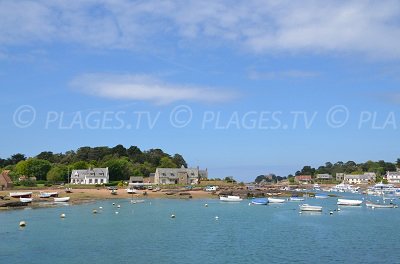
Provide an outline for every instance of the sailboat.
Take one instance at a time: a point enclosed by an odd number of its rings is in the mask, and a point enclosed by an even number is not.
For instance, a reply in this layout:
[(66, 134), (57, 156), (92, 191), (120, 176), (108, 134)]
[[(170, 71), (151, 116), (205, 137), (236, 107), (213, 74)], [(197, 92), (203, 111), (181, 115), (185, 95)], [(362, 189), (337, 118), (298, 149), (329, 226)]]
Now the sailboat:
[(72, 193), (72, 188), (70, 186), (70, 181), (69, 166), (68, 168), (68, 187), (65, 188), (65, 192), (68, 193)]

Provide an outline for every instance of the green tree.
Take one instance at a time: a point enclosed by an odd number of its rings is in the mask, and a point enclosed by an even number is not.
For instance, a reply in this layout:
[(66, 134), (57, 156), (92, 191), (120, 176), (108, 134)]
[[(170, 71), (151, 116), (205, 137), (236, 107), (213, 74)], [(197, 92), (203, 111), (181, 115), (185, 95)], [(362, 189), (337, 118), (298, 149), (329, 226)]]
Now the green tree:
[(47, 181), (54, 182), (65, 182), (68, 177), (68, 169), (66, 165), (57, 165), (50, 169), (50, 170), (47, 174)]
[(159, 167), (162, 168), (176, 168), (177, 166), (170, 158), (166, 157), (162, 157), (160, 161)]
[(185, 166), (183, 167), (187, 168), (187, 164), (183, 157), (181, 157), (183, 156), (179, 154), (175, 154), (172, 159), (172, 160), (176, 165), (178, 167)]
[(104, 167), (108, 167), (109, 170), (110, 180), (111, 181), (128, 180), (130, 176), (131, 176), (133, 171), (133, 167), (131, 163), (125, 158), (121, 158), (117, 159), (112, 159), (108, 161), (103, 164)]
[(30, 158), (25, 161), (21, 161), (17, 164), (16, 168), (16, 172), (18, 176), (25, 175), (31, 177), (36, 177), (38, 181), (39, 180), (45, 180), (48, 172), (51, 168), (51, 163), (48, 161), (34, 158)]
[(78, 161), (76, 162), (71, 165), (71, 169), (77, 170), (82, 169), (87, 169), (89, 168), (89, 164), (85, 161)]

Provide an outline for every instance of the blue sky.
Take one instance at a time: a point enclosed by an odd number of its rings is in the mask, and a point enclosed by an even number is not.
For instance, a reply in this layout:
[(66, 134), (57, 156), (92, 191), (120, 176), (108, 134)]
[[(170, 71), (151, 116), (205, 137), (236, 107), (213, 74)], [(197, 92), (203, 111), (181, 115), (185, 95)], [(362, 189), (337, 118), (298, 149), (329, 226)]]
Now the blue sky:
[(3, 138), (0, 147), (0, 156), (5, 158), (19, 151), (31, 157), (45, 150), (62, 152), (84, 146), (138, 145), (141, 149), (160, 148), (171, 154), (181, 153), (191, 166), (208, 167), (210, 177), (234, 176), (238, 180), (249, 181), (261, 174), (272, 173), (285, 176), (306, 165), (318, 166), (326, 162), (380, 160), (394, 161), (399, 158), (400, 106), (400, 20), (400, 3), (396, 1), (237, 1), (168, 1), (42, 1), (0, 1), (0, 85), (2, 93), (0, 122)]

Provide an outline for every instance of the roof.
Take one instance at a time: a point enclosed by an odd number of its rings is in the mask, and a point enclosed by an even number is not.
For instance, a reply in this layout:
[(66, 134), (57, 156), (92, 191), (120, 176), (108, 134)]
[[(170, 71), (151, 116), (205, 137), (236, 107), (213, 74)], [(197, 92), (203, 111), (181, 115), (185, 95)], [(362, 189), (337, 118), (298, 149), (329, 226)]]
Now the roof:
[(328, 174), (317, 174), (317, 178), (332, 178), (332, 175)]
[(12, 183), (12, 181), (10, 177), (9, 176), (10, 170), (4, 170), (0, 175), (0, 176), (4, 181), (4, 182), (8, 183)]
[(143, 181), (143, 176), (131, 176), (129, 180), (130, 182), (135, 181)]
[(362, 180), (369, 180), (371, 179), (371, 175), (367, 175), (363, 174), (365, 175), (345, 175), (345, 179), (349, 179), (348, 180), (350, 179), (359, 180), (357, 179)]
[(93, 177), (107, 177), (107, 179), (109, 175), (108, 171), (108, 167), (106, 168), (96, 168), (80, 170), (73, 170), (71, 173), (71, 178), (76, 178)]
[(311, 180), (312, 179), (311, 175), (299, 175), (294, 177), (296, 178), (294, 179), (301, 180)]

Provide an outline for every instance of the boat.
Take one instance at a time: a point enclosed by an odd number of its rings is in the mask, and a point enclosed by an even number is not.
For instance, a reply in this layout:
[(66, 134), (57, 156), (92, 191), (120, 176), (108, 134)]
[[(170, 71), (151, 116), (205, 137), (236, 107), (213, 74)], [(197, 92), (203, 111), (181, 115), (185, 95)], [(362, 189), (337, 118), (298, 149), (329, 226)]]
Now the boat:
[(65, 190), (66, 193), (72, 193), (72, 188), (70, 187), (66, 187)]
[(32, 192), (10, 192), (10, 197), (17, 198), (30, 198), (32, 196)]
[(26, 198), (20, 197), (19, 200), (20, 198), (20, 202), (27, 203), (31, 203), (33, 199), (31, 198)]
[(290, 201), (304, 201), (305, 199), (306, 198), (300, 197), (290, 197)]
[(117, 195), (117, 190), (114, 189), (109, 192), (113, 195)]
[(283, 203), (287, 200), (280, 198), (268, 198), (268, 201), (271, 203)]
[(130, 202), (133, 204), (142, 203), (146, 201), (144, 200), (140, 200), (132, 199)]
[(324, 194), (315, 194), (315, 198), (318, 199), (325, 199), (329, 198), (329, 196)]
[(127, 193), (130, 194), (136, 194), (137, 192), (137, 190), (133, 188), (130, 188), (126, 189)]
[(363, 201), (361, 200), (345, 199), (338, 199), (337, 205), (354, 206), (359, 206), (361, 205)]
[(230, 195), (226, 196), (220, 196), (220, 201), (231, 202), (238, 202), (243, 200), (243, 199), (239, 197), (241, 196), (237, 196)]
[(304, 204), (300, 205), (300, 210), (302, 211), (306, 211), (321, 212), (322, 210), (322, 206), (315, 206), (307, 204)]
[(367, 207), (376, 208), (395, 208), (397, 205), (391, 203), (389, 204), (375, 203), (370, 201), (366, 201), (366, 205)]
[(58, 192), (40, 192), (39, 197), (42, 198), (57, 197), (58, 197)]
[(268, 202), (268, 198), (254, 198), (251, 200), (251, 204), (258, 205), (267, 205), (269, 201)]
[(70, 199), (70, 197), (55, 197), (54, 200), (54, 202), (68, 202)]

